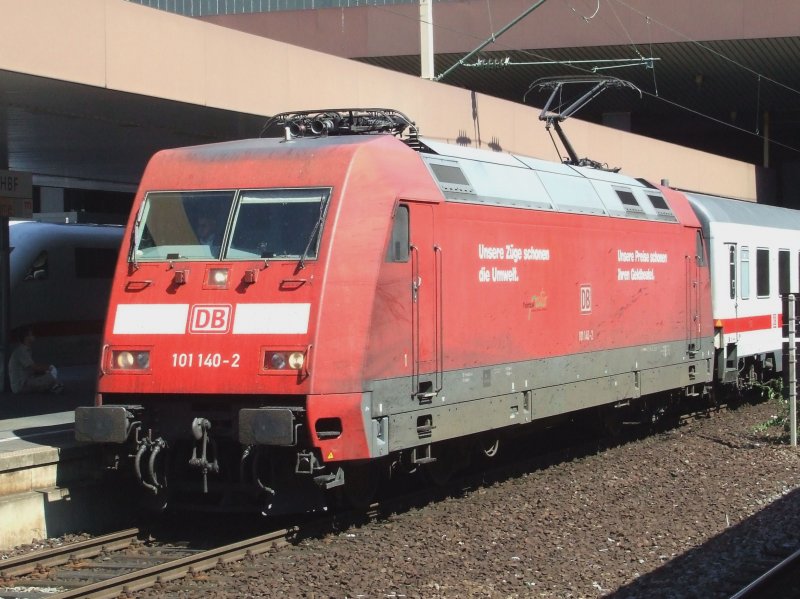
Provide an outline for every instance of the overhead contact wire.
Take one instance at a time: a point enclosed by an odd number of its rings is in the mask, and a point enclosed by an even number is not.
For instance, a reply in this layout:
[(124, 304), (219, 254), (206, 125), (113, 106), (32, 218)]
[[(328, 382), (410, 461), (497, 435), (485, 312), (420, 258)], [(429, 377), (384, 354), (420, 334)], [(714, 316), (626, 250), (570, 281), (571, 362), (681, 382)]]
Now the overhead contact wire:
[[(654, 23), (707, 51), (770, 82), (800, 95), (800, 91), (767, 77), (744, 65), (670, 27), (632, 7), (623, 0), (613, 0), (649, 21), (650, 24)], [(725, 127), (764, 139), (762, 135), (704, 113), (663, 96), (656, 89), (656, 93), (642, 90), (648, 96)], [(523, 50), (510, 47), (495, 39), (495, 43), (500, 49), (510, 52), (516, 52), (542, 61), (551, 62), (555, 65), (560, 63), (548, 56), (529, 50)], [(457, 34), (467, 38), (477, 40), (482, 38), (466, 32), (434, 23), (434, 27), (439, 30)], [(382, 6), (375, 6), (378, 9), (398, 17), (419, 22), (418, 18), (399, 13)], [(769, 143), (800, 154), (800, 148), (795, 147), (769, 138)], [(572, 64), (566, 64), (568, 68), (583, 74), (594, 74), (591, 70)]]

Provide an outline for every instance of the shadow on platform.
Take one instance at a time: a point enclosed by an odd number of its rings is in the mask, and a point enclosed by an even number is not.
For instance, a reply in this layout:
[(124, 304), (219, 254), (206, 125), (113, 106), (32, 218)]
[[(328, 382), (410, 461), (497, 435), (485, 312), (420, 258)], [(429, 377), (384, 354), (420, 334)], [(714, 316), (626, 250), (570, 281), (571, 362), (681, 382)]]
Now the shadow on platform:
[(6, 420), (39, 416), (63, 412), (72, 411), (79, 406), (93, 405), (96, 381), (96, 366), (74, 366), (59, 368), (59, 380), (64, 384), (64, 390), (61, 394), (43, 393), (15, 394), (8, 391), (0, 393), (0, 421)]
[[(607, 599), (673, 599), (693, 597), (707, 599), (728, 598), (762, 573), (764, 569), (762, 558), (766, 554), (777, 563), (782, 557), (794, 551), (800, 543), (800, 488), (783, 496), (752, 516), (731, 527), (699, 546), (677, 556), (661, 567), (604, 596)], [(796, 594), (776, 596), (772, 599), (795, 598)], [(755, 564), (752, 572), (741, 566), (747, 563)], [(676, 590), (676, 581), (680, 581), (681, 590)]]

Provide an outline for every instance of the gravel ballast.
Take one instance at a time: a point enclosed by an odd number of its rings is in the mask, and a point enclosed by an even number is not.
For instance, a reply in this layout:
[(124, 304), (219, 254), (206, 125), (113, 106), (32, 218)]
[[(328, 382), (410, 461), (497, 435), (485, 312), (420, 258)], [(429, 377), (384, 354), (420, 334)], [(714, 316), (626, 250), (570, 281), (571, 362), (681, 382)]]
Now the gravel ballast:
[(311, 539), (216, 569), (192, 579), (180, 580), (135, 595), (148, 598), (178, 597), (419, 598), (458, 598), (462, 597), (643, 598), (729, 597), (731, 581), (743, 576), (746, 568), (767, 555), (786, 554), (800, 546), (800, 454), (782, 441), (782, 428), (760, 426), (775, 416), (776, 404), (768, 402), (715, 412), (687, 420), (676, 428), (589, 455), (523, 474), (341, 533)]

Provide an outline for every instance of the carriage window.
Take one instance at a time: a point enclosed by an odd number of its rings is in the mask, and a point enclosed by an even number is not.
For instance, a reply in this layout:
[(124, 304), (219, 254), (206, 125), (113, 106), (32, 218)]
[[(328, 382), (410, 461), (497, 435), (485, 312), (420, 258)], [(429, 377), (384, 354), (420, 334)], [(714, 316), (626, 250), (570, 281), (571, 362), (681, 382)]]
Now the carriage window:
[(750, 283), (750, 268), (749, 247), (745, 246), (741, 248), (741, 258), (740, 263), (741, 275), (740, 279), (741, 279), (740, 293), (741, 299), (749, 299)]
[(763, 248), (757, 248), (756, 265), (756, 274), (757, 296), (760, 297), (768, 297), (770, 294), (770, 272), (769, 249)]
[(24, 279), (25, 281), (44, 280), (48, 278), (48, 273), (49, 269), (48, 264), (48, 252), (43, 249), (37, 256), (29, 268)]
[(407, 262), (409, 257), (409, 211), (408, 206), (401, 205), (397, 208), (394, 219), (391, 238), (387, 250), (386, 262)]
[(735, 245), (729, 245), (729, 289), (730, 299), (735, 299), (736, 295), (736, 249)]
[(779, 250), (779, 259), (778, 263), (779, 273), (778, 272), (779, 280), (779, 293), (781, 295), (790, 293), (790, 250)]

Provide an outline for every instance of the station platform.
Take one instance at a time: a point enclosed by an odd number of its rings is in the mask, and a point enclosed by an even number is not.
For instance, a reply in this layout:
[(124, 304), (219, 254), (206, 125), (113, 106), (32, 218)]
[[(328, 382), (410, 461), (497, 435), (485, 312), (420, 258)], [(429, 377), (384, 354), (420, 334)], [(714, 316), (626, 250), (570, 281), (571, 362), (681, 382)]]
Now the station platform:
[(65, 385), (62, 394), (26, 394), (0, 393), (0, 551), (38, 539), (74, 532), (91, 531), (108, 525), (109, 508), (99, 509), (108, 498), (102, 482), (102, 471), (98, 447), (78, 444), (74, 439), (74, 409), (79, 406), (93, 405), (96, 376), (96, 366), (59, 367), (59, 380)]
[(9, 391), (0, 394), (0, 460), (7, 454), (22, 451), (33, 451), (43, 448), (62, 448), (76, 445), (73, 438), (74, 411), (76, 407), (92, 405), (94, 400), (94, 391), (96, 379), (96, 366), (74, 366), (59, 368), (59, 379), (64, 385), (63, 393), (57, 395), (49, 393), (33, 394), (14, 394)]

